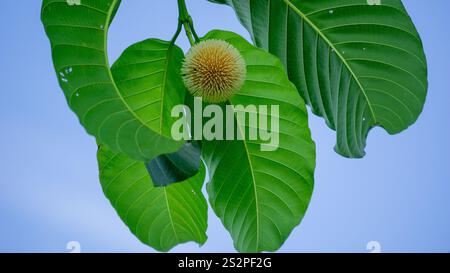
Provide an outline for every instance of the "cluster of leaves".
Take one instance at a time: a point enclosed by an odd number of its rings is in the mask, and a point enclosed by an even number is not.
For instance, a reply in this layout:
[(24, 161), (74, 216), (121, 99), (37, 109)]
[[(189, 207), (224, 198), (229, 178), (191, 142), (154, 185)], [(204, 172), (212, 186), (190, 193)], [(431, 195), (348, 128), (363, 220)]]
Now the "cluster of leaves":
[[(369, 5), (366, 0), (209, 0), (231, 6), (250, 33), (255, 46), (235, 33), (215, 30), (200, 39), (218, 39), (227, 41), (240, 51), (247, 65), (247, 76), (244, 86), (227, 103), (233, 105), (280, 105), (279, 148), (272, 152), (260, 152), (259, 142), (249, 140), (186, 142), (173, 140), (169, 132), (175, 120), (170, 113), (175, 105), (191, 103), (191, 99), (183, 84), (180, 73), (184, 52), (172, 41), (149, 39), (130, 46), (113, 65), (109, 65), (107, 53), (107, 33), (121, 0), (82, 0), (79, 5), (69, 5), (66, 0), (43, 0), (42, 21), (51, 43), (54, 66), (68, 103), (88, 133), (95, 136), (99, 144), (98, 159), (101, 183), (105, 194), (124, 222), (142, 242), (160, 251), (166, 251), (183, 242), (194, 241), (203, 244), (207, 238), (207, 203), (201, 190), (208, 172), (207, 191), (210, 205), (231, 235), (236, 249), (243, 252), (276, 251), (305, 215), (313, 191), (315, 160), (315, 145), (311, 139), (305, 101), (315, 114), (323, 117), (330, 128), (337, 132), (336, 152), (346, 157), (363, 157), (368, 131), (375, 126), (381, 126), (394, 135), (415, 122), (423, 108), (427, 90), (427, 66), (420, 39), (400, 0), (384, 0), (382, 5)], [(238, 131), (245, 132), (249, 127), (248, 121), (240, 120), (235, 116)]]

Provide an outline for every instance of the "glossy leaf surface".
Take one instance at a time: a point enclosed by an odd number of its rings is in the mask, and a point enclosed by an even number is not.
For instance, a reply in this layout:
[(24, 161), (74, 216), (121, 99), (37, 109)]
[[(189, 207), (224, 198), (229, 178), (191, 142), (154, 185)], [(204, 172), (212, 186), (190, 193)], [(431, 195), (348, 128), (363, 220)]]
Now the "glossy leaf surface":
[(205, 176), (205, 170), (202, 164), (198, 174), (183, 182), (164, 187), (155, 187), (144, 163), (113, 152), (108, 148), (104, 146), (98, 150), (98, 159), (101, 185), (105, 194), (121, 218), (130, 230), (134, 234), (144, 243), (160, 251), (168, 251), (176, 245), (190, 241), (202, 244), (206, 241), (207, 215), (207, 203), (201, 191)]
[(42, 7), (42, 20), (47, 34), (51, 42), (53, 61), (60, 85), (64, 92), (70, 107), (77, 115), (81, 123), (90, 135), (94, 136), (102, 143), (107, 145), (114, 151), (123, 153), (137, 160), (149, 160), (158, 155), (177, 151), (183, 143), (174, 141), (163, 126), (170, 127), (167, 110), (172, 106), (183, 102), (185, 92), (179, 73), (179, 69), (183, 55), (182, 50), (167, 42), (152, 40), (148, 40), (130, 47), (121, 57), (112, 72), (109, 66), (107, 51), (107, 35), (109, 26), (120, 3), (116, 0), (84, 0), (78, 5), (70, 5), (64, 0), (44, 0)]
[[(227, 41), (239, 50), (247, 64), (247, 78), (243, 87), (228, 103), (234, 106), (268, 106), (279, 105), (279, 141), (278, 148), (271, 151), (261, 151), (261, 145), (266, 141), (256, 140), (243, 140), (203, 141), (202, 151), (204, 160), (208, 168), (211, 179), (207, 186), (211, 206), (233, 238), (235, 247), (238, 251), (245, 252), (276, 251), (284, 242), (294, 228), (299, 224), (307, 209), (313, 189), (315, 161), (315, 145), (311, 139), (305, 103), (299, 95), (295, 87), (289, 80), (279, 59), (252, 45), (236, 34), (223, 31), (212, 31), (203, 39), (218, 39)], [(251, 126), (248, 119), (239, 118), (238, 109), (234, 113), (238, 135), (244, 136)], [(275, 118), (270, 110), (267, 116)], [(244, 112), (250, 114), (250, 108)]]
[(416, 121), (423, 109), (427, 92), (427, 65), (421, 40), (408, 14), (400, 0), (369, 1), (362, 0), (212, 0), (212, 2), (227, 4), (233, 8), (242, 23), (249, 32), (256, 45), (267, 50), (280, 58), (300, 93), (315, 114), (324, 118), (328, 126), (337, 132), (336, 152), (347, 157), (361, 157), (365, 155), (366, 138), (371, 128), (381, 125), (389, 134), (396, 134), (406, 129)]

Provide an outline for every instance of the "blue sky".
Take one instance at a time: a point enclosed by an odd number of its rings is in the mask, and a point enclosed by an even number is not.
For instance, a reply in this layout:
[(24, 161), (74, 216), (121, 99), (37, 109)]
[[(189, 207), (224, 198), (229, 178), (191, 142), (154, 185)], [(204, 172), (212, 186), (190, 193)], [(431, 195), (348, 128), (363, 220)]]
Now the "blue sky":
[[(22, 1), (3, 2), (0, 19), (0, 33), (2, 38), (0, 54), (0, 75), (1, 79), (0, 104), (0, 252), (65, 252), (68, 241), (79, 241), (84, 252), (152, 252), (151, 248), (141, 244), (127, 229), (103, 195), (98, 179), (95, 139), (87, 135), (67, 106), (52, 67), (49, 43), (40, 22), (40, 1)], [(429, 66), (429, 93), (424, 111), (416, 124), (400, 135), (390, 136), (381, 129), (373, 129), (368, 137), (367, 157), (359, 160), (345, 159), (334, 153), (335, 133), (327, 128), (322, 119), (310, 115), (310, 124), (317, 147), (317, 167), (315, 192), (306, 216), (300, 226), (296, 228), (279, 252), (367, 252), (366, 246), (369, 241), (378, 241), (385, 252), (450, 252), (450, 110), (449, 51), (450, 33), (447, 28), (450, 3), (445, 0), (418, 1), (404, 0), (405, 4), (423, 39)], [(110, 30), (109, 47), (111, 61), (115, 60), (128, 45), (150, 37), (170, 39), (176, 27), (177, 9), (175, 0), (134, 0), (124, 1)], [(196, 23), (197, 30), (201, 35), (215, 28), (231, 30), (248, 37), (230, 8), (211, 4), (204, 0), (187, 0), (188, 7)], [(192, 243), (176, 247), (173, 251), (184, 252), (234, 252), (231, 239), (215, 216), (210, 212), (208, 234), (210, 240), (201, 248)], [(182, 38), (179, 43), (186, 51), (189, 43)]]

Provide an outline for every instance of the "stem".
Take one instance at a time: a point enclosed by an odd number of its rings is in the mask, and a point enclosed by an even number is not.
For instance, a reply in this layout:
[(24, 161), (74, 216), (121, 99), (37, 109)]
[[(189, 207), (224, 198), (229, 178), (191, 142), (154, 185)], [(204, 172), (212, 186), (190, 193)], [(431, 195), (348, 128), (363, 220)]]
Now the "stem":
[(199, 37), (195, 31), (192, 18), (191, 17), (188, 12), (185, 0), (178, 0), (179, 16), (179, 25), (183, 25), (186, 32), (186, 35), (192, 47), (195, 43), (199, 41)]
[(172, 44), (174, 44), (176, 40), (181, 32), (182, 28), (182, 25), (179, 21), (178, 25), (177, 30), (170, 42)]
[(187, 23), (187, 22), (183, 24), (186, 32), (186, 36), (187, 36), (191, 46), (193, 46), (195, 44), (195, 40), (194, 39), (190, 28), (189, 23)]
[(179, 19), (183, 22), (188, 22), (190, 17), (189, 12), (188, 14), (187, 7), (185, 1), (186, 0), (178, 0), (179, 15)]
[(195, 30), (194, 25), (192, 18), (190, 18), (189, 21), (189, 25), (192, 31), (192, 33), (194, 37), (196, 42), (199, 42), (200, 40), (200, 39)]

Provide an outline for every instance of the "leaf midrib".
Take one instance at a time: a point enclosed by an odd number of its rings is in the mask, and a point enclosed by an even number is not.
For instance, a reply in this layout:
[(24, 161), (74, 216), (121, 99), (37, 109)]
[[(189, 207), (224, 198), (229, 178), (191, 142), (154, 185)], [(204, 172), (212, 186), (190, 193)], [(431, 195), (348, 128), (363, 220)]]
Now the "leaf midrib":
[(164, 81), (162, 85), (160, 94), (161, 98), (160, 115), (160, 134), (163, 135), (163, 120), (164, 114), (163, 116), (164, 100), (165, 96), (164, 95), (166, 86), (168, 79), (168, 71), (170, 59), (172, 55), (172, 50), (174, 46), (174, 41), (171, 41), (169, 46), (167, 50), (166, 61), (165, 60), (164, 72), (163, 81)]
[(164, 191), (164, 193), (167, 209), (169, 218), (174, 234), (176, 241), (179, 241), (179, 239), (176, 231), (175, 228), (172, 216), (170, 209), (168, 198), (167, 189), (166, 187), (163, 187)]
[(350, 73), (360, 89), (366, 100), (372, 116), (374, 123), (377, 123), (377, 119), (374, 113), (372, 106), (363, 86), (353, 70), (350, 66), (347, 61), (337, 49), (334, 45), (316, 25), (301, 11), (289, 0), (283, 0), (289, 8), (290, 8), (302, 18), (305, 22), (309, 24), (332, 49), (347, 68)]
[[(256, 245), (255, 249), (257, 253), (258, 251), (259, 245), (260, 227), (259, 218), (260, 218), (259, 214), (258, 201), (257, 191), (256, 186), (257, 188), (256, 181), (254, 175), (254, 171), (252, 163), (250, 156), (250, 153), (247, 146), (245, 138), (245, 132), (242, 131), (241, 123), (238, 118), (237, 113), (236, 111), (232, 111), (234, 112), (239, 132), (244, 138), (242, 142), (244, 146), (246, 156), (249, 163), (249, 167), (252, 178), (253, 187), (254, 191), (255, 199), (256, 221)], [(229, 104), (233, 105), (230, 100), (229, 99)], [(245, 123), (244, 126), (245, 128)]]

